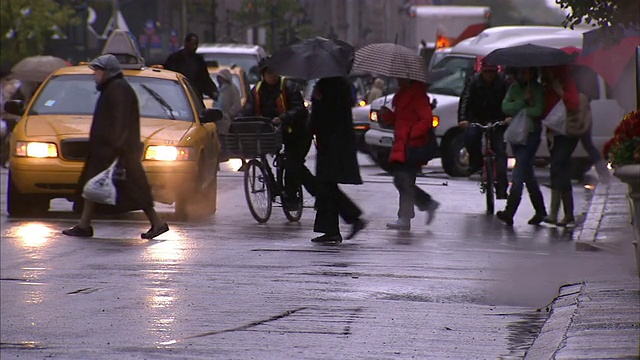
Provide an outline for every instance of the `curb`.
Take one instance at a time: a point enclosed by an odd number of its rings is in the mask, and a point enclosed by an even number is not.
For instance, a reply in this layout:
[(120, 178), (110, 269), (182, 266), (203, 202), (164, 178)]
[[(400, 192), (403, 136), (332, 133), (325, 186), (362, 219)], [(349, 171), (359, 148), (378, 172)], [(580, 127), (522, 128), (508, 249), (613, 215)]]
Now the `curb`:
[(565, 285), (560, 288), (560, 294), (550, 303), (551, 310), (547, 320), (536, 337), (532, 345), (525, 353), (524, 360), (533, 359), (554, 359), (557, 352), (564, 344), (566, 340), (566, 336), (576, 314), (578, 309), (579, 297), (584, 291), (586, 284), (584, 283), (573, 284)]

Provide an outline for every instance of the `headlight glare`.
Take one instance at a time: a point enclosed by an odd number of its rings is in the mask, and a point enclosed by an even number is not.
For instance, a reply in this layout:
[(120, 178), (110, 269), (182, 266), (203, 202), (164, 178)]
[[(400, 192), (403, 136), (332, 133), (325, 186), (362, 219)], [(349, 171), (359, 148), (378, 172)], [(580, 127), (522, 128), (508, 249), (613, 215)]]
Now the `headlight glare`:
[(15, 149), (16, 156), (28, 157), (41, 158), (53, 158), (58, 157), (57, 147), (54, 143), (36, 142), (17, 142)]
[(184, 161), (192, 159), (192, 154), (194, 153), (193, 148), (187, 147), (163, 146), (149, 146), (145, 152), (144, 160), (169, 161)]

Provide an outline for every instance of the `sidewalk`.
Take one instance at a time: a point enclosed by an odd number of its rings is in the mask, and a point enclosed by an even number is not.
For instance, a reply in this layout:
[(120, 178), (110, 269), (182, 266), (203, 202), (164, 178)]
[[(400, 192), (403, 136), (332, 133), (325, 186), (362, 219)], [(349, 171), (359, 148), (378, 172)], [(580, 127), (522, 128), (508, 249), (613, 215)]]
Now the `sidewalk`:
[[(525, 359), (640, 359), (640, 280), (631, 276), (616, 280), (580, 283), (563, 286), (550, 308), (551, 313), (530, 349), (526, 352)], [(611, 251), (629, 254), (634, 251), (632, 244), (633, 232), (630, 222), (628, 203), (626, 196), (627, 186), (613, 177), (610, 186), (597, 186), (582, 227), (575, 229), (573, 236), (578, 251), (591, 250)]]

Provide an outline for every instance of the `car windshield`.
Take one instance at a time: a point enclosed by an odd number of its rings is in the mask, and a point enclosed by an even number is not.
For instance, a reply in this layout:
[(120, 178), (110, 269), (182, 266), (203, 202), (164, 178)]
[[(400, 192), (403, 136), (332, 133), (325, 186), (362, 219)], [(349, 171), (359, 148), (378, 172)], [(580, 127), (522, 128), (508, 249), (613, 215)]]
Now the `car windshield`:
[(472, 57), (446, 56), (434, 65), (431, 71), (431, 75), (435, 80), (430, 84), (429, 89), (430, 93), (445, 95), (455, 96), (459, 97), (462, 93), (467, 79), (473, 74), (475, 61)]
[(202, 53), (206, 63), (215, 62), (220, 65), (232, 66), (234, 64), (248, 71), (247, 76), (250, 83), (254, 84), (261, 80), (259, 71), (258, 70), (258, 56), (251, 54), (238, 54), (216, 53)]
[[(240, 77), (237, 75), (233, 74), (232, 77), (232, 81), (233, 83), (240, 93), (241, 97), (243, 93), (242, 88)], [(219, 89), (220, 85), (217, 78), (219, 74), (215, 73), (210, 73), (211, 78)]]
[[(99, 94), (96, 89), (93, 75), (65, 75), (51, 78), (45, 85), (30, 109), (30, 115), (93, 115)], [(194, 121), (194, 116), (184, 88), (175, 80), (163, 79), (138, 76), (124, 76), (133, 88), (138, 98), (141, 117), (149, 118), (170, 119), (188, 121)]]

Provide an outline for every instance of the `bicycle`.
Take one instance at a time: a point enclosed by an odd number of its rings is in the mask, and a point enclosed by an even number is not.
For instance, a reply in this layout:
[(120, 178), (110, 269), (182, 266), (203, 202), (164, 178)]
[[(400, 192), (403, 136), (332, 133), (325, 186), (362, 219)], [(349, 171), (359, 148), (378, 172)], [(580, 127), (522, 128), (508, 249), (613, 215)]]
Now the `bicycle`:
[[(286, 156), (282, 142), (281, 128), (273, 126), (270, 118), (260, 117), (241, 117), (235, 119), (231, 124), (228, 134), (220, 135), (222, 140), (226, 142), (226, 146), (230, 157), (248, 159), (245, 165), (244, 174), (244, 186), (246, 202), (253, 217), (258, 223), (267, 223), (272, 213), (272, 208), (274, 204), (282, 207), (285, 217), (291, 222), (298, 222), (302, 216), (303, 206), (303, 194), (301, 185), (297, 187), (295, 197), (295, 205), (287, 201), (285, 191), (287, 179), (286, 168)], [(273, 155), (272, 165), (275, 170), (275, 177), (269, 162), (268, 155)]]
[(494, 214), (495, 208), (495, 198), (496, 172), (495, 157), (496, 155), (491, 145), (491, 134), (495, 128), (507, 124), (505, 121), (496, 121), (486, 125), (482, 125), (478, 123), (470, 123), (469, 126), (479, 128), (483, 130), (484, 143), (482, 172), (480, 184), (480, 192), (486, 195), (486, 204), (487, 208), (486, 213), (490, 215)]

